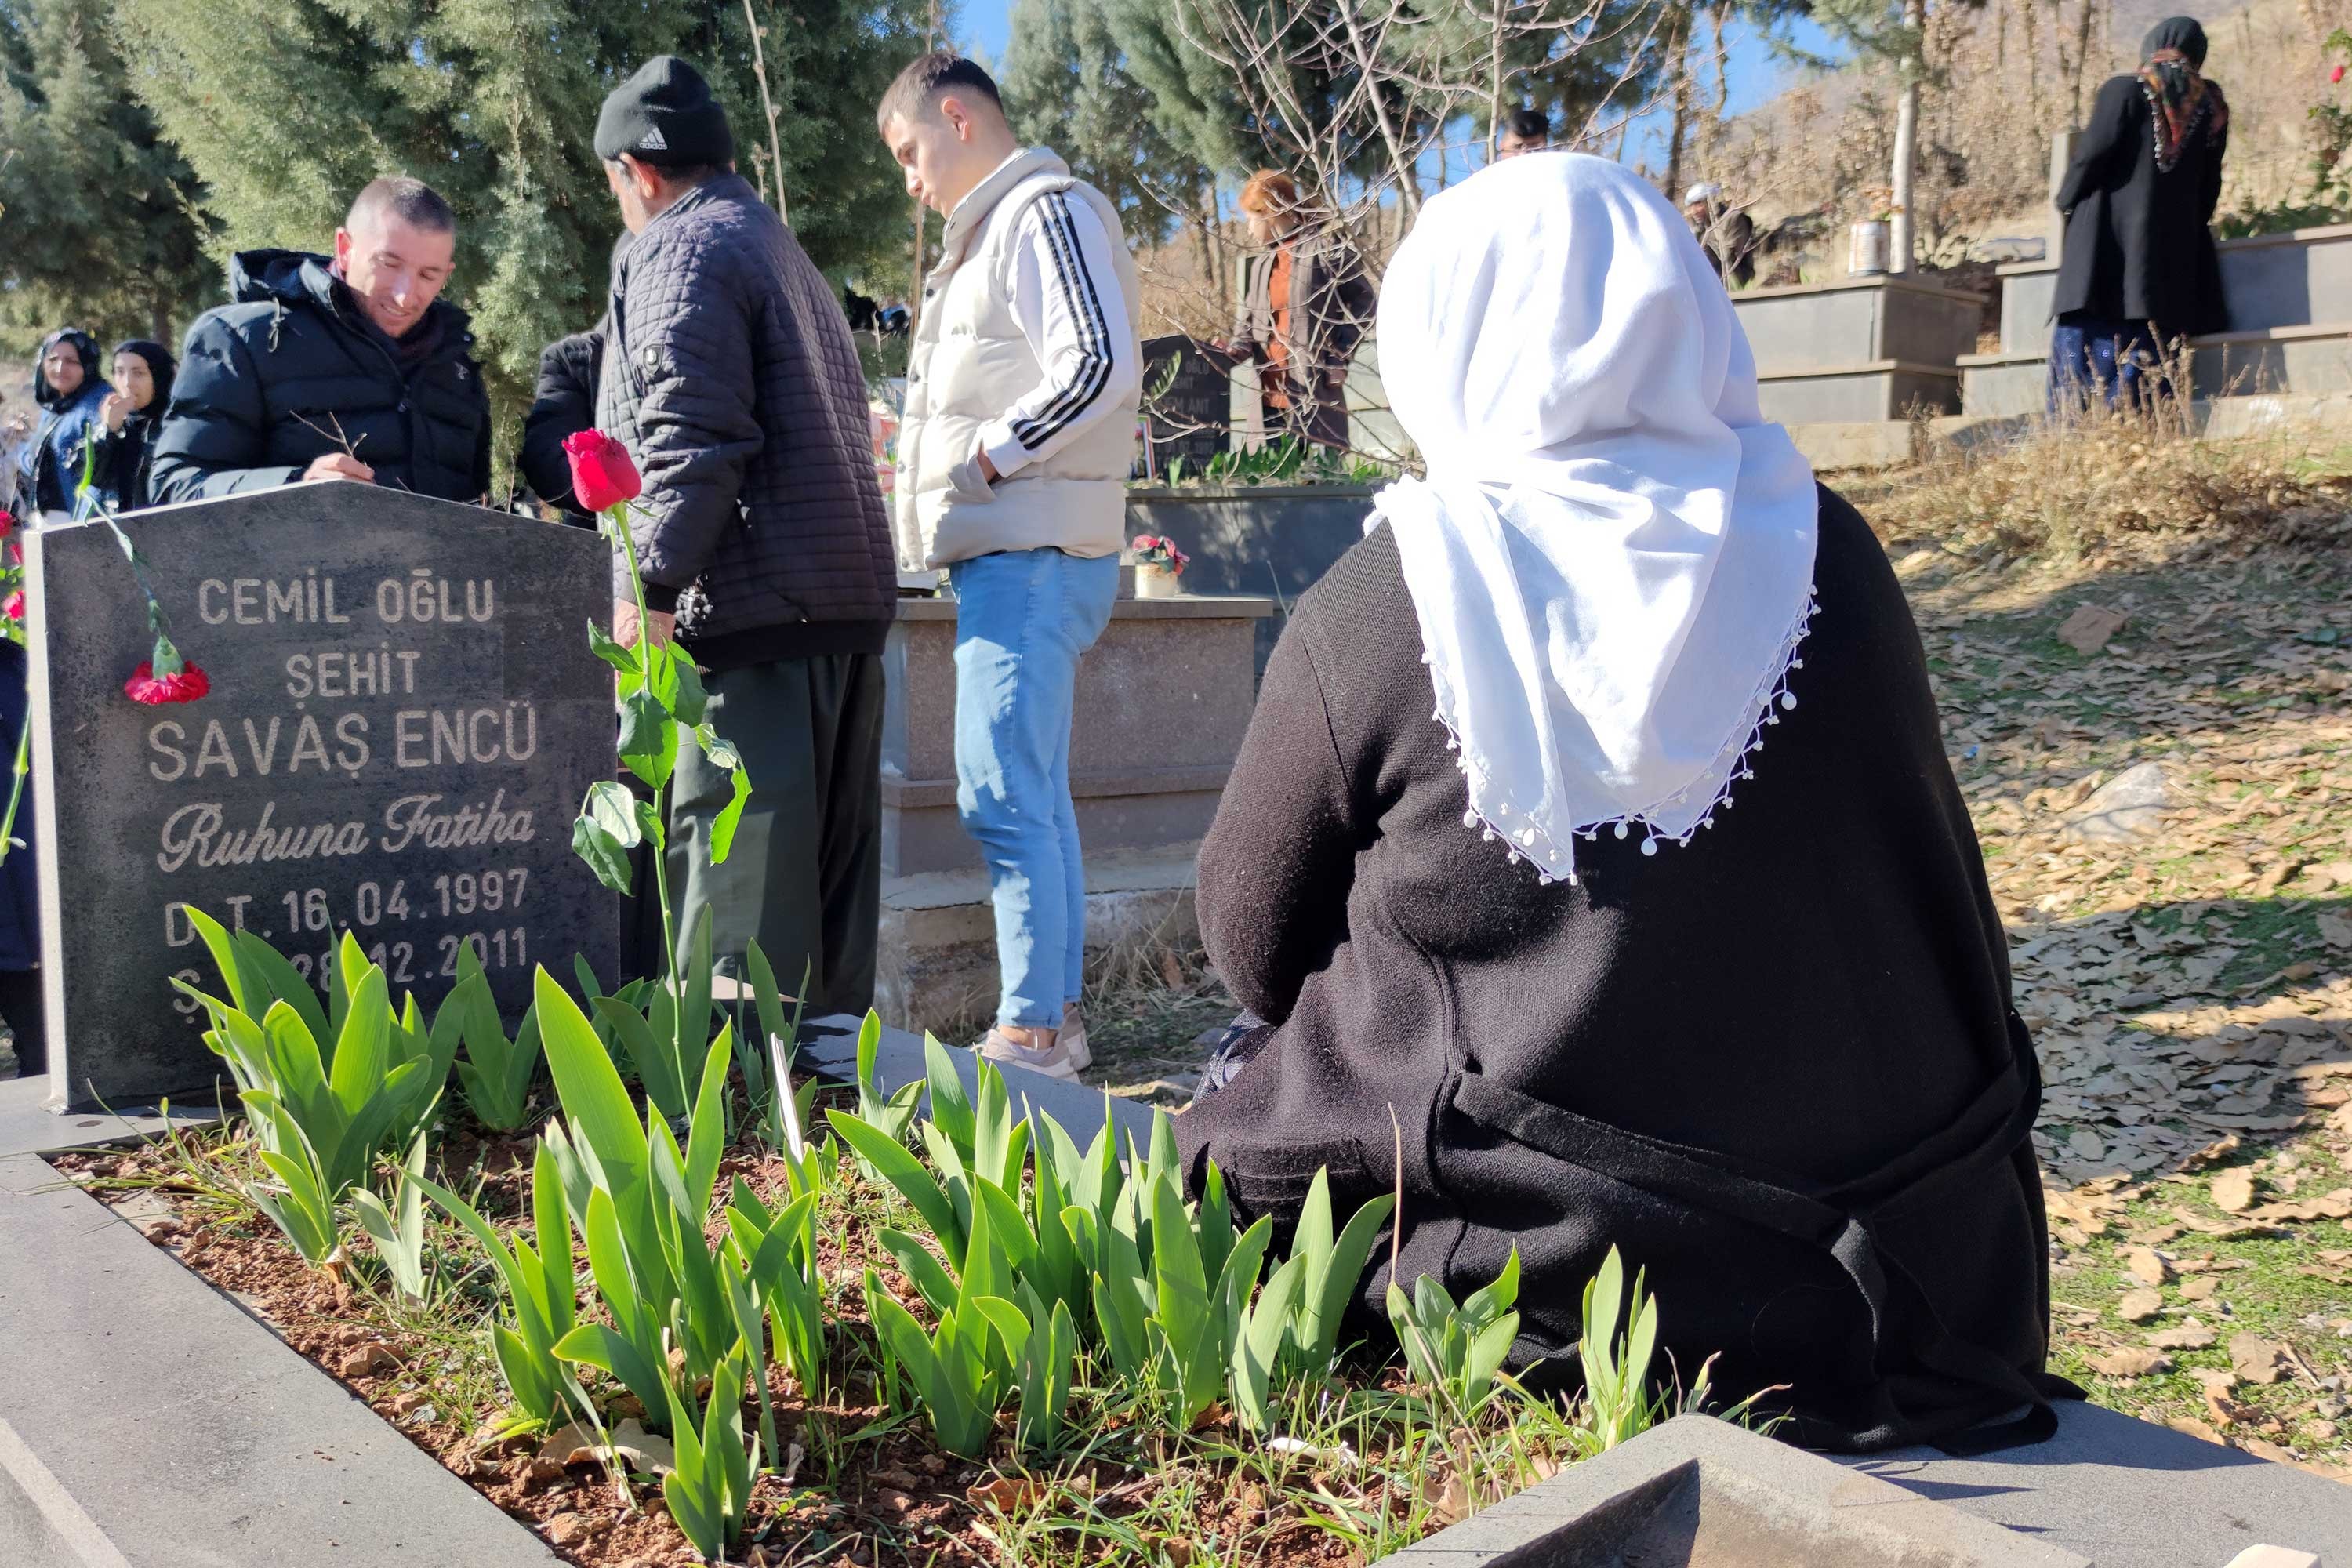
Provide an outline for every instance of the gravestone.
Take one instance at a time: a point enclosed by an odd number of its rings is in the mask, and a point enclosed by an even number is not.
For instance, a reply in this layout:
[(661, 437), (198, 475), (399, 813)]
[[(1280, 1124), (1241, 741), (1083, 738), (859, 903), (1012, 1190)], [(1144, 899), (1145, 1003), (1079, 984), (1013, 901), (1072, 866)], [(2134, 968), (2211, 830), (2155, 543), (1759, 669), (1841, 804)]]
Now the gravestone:
[(460, 944), (472, 947), (510, 1022), (528, 1005), (535, 964), (569, 980), (578, 952), (611, 984), (617, 963), (617, 903), (570, 849), (571, 826), (588, 784), (614, 772), (610, 672), (588, 650), (584, 625), (610, 613), (610, 551), (595, 532), (346, 481), (298, 486), (140, 512), (123, 519), (183, 655), (209, 677), (210, 693), (189, 704), (142, 706), (125, 695), (124, 681), (151, 651), (143, 600), (112, 531), (103, 521), (37, 531), (27, 544), (41, 917), (53, 1104), (140, 1103), (226, 1079), (226, 1068), (202, 1044), (202, 1010), (167, 984), (173, 974), (218, 994), (218, 978), (187, 910), (259, 934), (316, 979), (346, 931), (428, 1012), (456, 981)]
[(1143, 357), (1144, 416), (1151, 439), (1152, 478), (1165, 476), (1171, 460), (1181, 458), (1196, 474), (1230, 442), (1230, 377), (1223, 361), (1210, 354), (1202, 343), (1181, 334), (1146, 339), (1141, 345)]

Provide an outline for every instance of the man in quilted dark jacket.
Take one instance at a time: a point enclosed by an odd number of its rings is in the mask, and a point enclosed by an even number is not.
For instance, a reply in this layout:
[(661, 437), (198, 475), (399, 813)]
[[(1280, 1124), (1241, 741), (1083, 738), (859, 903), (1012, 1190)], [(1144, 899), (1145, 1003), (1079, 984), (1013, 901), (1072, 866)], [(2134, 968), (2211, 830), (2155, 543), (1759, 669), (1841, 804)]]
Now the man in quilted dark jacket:
[(684, 889), (677, 936), (683, 950), (704, 910), (712, 921), (713, 951), (731, 963), (753, 937), (787, 985), (808, 968), (807, 1001), (819, 1012), (864, 1012), (872, 999), (878, 925), (883, 648), (896, 605), (896, 562), (872, 454), (866, 384), (838, 302), (783, 222), (732, 169), (733, 143), (724, 111), (692, 66), (667, 55), (651, 60), (604, 100), (594, 144), (634, 241), (614, 274), (597, 395), (597, 426), (626, 444), (646, 481), (631, 522), (649, 607), (642, 626), (622, 563), (616, 562), (614, 619), (618, 640), (678, 637), (705, 669), (711, 722), (740, 750), (753, 789), (726, 864), (709, 865), (709, 830), (731, 796), (731, 781), (689, 747), (679, 755), (669, 831), (671, 886)]

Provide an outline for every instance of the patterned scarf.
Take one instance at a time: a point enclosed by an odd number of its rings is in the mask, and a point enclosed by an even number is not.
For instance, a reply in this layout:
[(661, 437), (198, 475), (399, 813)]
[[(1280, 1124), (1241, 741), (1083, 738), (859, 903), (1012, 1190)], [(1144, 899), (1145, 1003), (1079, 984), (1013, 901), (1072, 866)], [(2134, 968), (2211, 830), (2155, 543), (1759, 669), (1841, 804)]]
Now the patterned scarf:
[(2206, 82), (2180, 49), (2168, 48), (2158, 50), (2137, 74), (2152, 111), (2154, 153), (2158, 172), (2171, 173), (2184, 150), (2200, 132), (2216, 137), (2227, 124), (2227, 110), (2219, 89)]

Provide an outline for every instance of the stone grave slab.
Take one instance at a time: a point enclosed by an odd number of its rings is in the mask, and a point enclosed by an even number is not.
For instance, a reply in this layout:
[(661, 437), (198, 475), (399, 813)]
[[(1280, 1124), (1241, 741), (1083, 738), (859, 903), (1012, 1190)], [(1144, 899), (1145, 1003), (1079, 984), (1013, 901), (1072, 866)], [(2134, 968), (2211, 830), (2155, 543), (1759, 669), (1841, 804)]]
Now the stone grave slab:
[(1630, 1564), (1775, 1568), (2091, 1568), (2082, 1555), (1938, 1505), (1812, 1455), (1706, 1416), (1683, 1415), (1381, 1561), (1395, 1568), (1614, 1568)]
[(111, 531), (102, 521), (41, 531), (27, 540), (39, 868), (53, 1104), (151, 1103), (161, 1094), (207, 1088), (225, 1075), (201, 1041), (200, 1010), (167, 983), (218, 984), (188, 910), (257, 933), (315, 978), (346, 930), (428, 1010), (456, 981), (460, 944), (472, 948), (510, 1018), (528, 1005), (532, 965), (585, 956), (607, 978), (617, 969), (618, 904), (570, 850), (571, 826), (588, 784), (614, 770), (609, 671), (589, 652), (583, 627), (610, 610), (609, 551), (594, 532), (360, 484), (320, 482), (160, 509), (123, 518), (183, 654), (209, 676), (210, 693), (193, 703), (145, 707), (126, 697), (122, 683), (151, 651), (143, 599)]
[(1924, 1447), (1864, 1457), (1812, 1455), (1706, 1416), (1680, 1416), (1381, 1561), (1397, 1568), (1612, 1568), (1619, 1564), (1738, 1564), (1741, 1568), (2223, 1568), (2263, 1545), (2334, 1563), (2352, 1563), (2352, 1486), (2077, 1401), (2058, 1404), (2059, 1431), (2050, 1441), (1968, 1458)]

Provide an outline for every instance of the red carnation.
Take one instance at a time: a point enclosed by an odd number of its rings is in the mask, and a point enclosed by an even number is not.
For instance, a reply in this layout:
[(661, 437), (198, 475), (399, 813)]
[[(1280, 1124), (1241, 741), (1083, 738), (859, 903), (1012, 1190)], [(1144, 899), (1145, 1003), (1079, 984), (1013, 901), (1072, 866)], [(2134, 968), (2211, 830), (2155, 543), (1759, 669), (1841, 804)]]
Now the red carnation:
[(193, 701), (209, 694), (209, 681), (204, 671), (193, 664), (186, 664), (177, 672), (158, 676), (153, 673), (152, 661), (142, 661), (123, 688), (132, 700), (150, 705), (161, 705)]
[(0, 615), (4, 615), (8, 620), (20, 621), (24, 618), (25, 607), (24, 593), (19, 589), (9, 594), (4, 602), (0, 602)]
[(0, 509), (0, 538), (4, 538), (15, 530), (16, 522), (13, 514), (5, 509)]
[(582, 510), (602, 513), (642, 494), (643, 481), (625, 446), (614, 437), (592, 428), (565, 437), (562, 446), (570, 464), (575, 503)]

